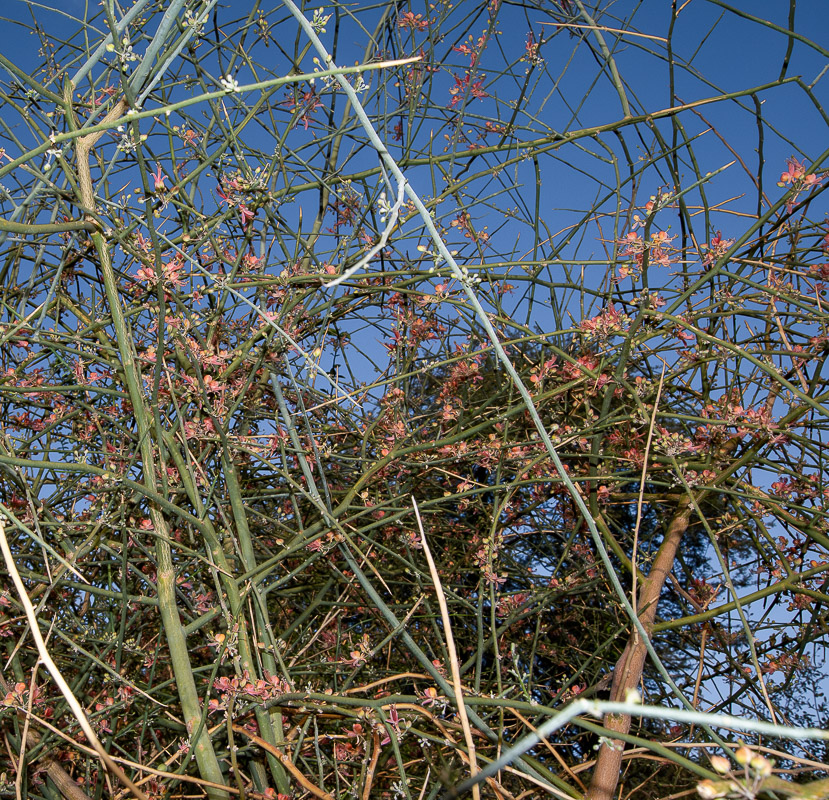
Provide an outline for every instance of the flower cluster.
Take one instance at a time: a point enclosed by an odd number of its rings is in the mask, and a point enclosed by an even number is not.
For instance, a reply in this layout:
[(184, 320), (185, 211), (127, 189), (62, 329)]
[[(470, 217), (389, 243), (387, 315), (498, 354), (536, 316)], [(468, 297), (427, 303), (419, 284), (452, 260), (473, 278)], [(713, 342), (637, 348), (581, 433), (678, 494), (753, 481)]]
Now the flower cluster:
[(432, 23), (428, 18), (424, 18), (420, 13), (416, 14), (412, 12), (403, 12), (398, 18), (398, 27), (403, 28), (408, 28), (412, 31), (420, 31), (427, 30)]
[(536, 41), (533, 32), (531, 31), (527, 34), (527, 38), (525, 48), (525, 54), (522, 60), (526, 60), (530, 65), (536, 67), (541, 66), (544, 62), (544, 60), (540, 53), (541, 42)]
[(721, 231), (718, 230), (714, 236), (707, 245), (702, 245), (703, 255), (703, 263), (710, 268), (718, 259), (722, 258), (725, 254), (734, 244), (734, 239), (723, 239)]
[(648, 263), (655, 264), (666, 267), (673, 263), (677, 252), (669, 246), (675, 237), (668, 236), (667, 231), (659, 231), (651, 234), (650, 239), (645, 241), (638, 231), (632, 230), (621, 240), (616, 243), (620, 246), (620, 255), (629, 259), (627, 263), (620, 266), (618, 275), (622, 278), (630, 277), (637, 278), (640, 274), (646, 262), (646, 253)]
[(825, 176), (821, 177), (814, 173), (807, 172), (804, 164), (793, 156), (786, 161), (786, 169), (781, 175), (777, 186), (783, 188), (789, 188), (791, 195), (787, 201), (786, 210), (790, 213), (801, 192), (816, 188)]
[(462, 77), (454, 75), (455, 84), (449, 90), (451, 97), (449, 108), (453, 108), (465, 98), (467, 93), (474, 99), (482, 99), (490, 96), (483, 88), (484, 78), (473, 81), (471, 73), (467, 70)]
[(773, 774), (773, 762), (759, 754), (755, 754), (743, 745), (733, 755), (733, 759), (742, 768), (741, 772), (732, 771), (730, 760), (718, 755), (711, 756), (711, 766), (715, 772), (728, 777), (726, 780), (715, 781), (708, 779), (701, 781), (697, 786), (697, 791), (702, 800), (716, 800), (720, 798), (755, 798), (761, 793), (764, 780)]
[(583, 320), (580, 324), (580, 330), (590, 338), (602, 341), (621, 333), (630, 325), (630, 318), (625, 314), (617, 310), (614, 304), (610, 303), (601, 313), (592, 318)]
[(473, 225), (471, 215), (465, 210), (461, 210), (451, 222), (451, 227), (463, 232), (465, 238), (472, 240), (480, 244), (485, 245), (489, 244), (489, 235), (486, 230), (488, 226), (484, 226), (481, 230), (476, 230)]
[(209, 699), (208, 708), (210, 713), (226, 710), (232, 698), (241, 697), (248, 700), (263, 702), (277, 698), (294, 691), (290, 683), (281, 677), (264, 672), (264, 678), (252, 679), (246, 671), (242, 676), (220, 677), (214, 681), (213, 688), (220, 696)]
[(223, 176), (216, 191), (222, 201), (230, 207), (237, 208), (241, 219), (242, 227), (246, 228), (250, 221), (255, 218), (255, 212), (247, 205), (246, 196), (252, 191), (258, 189), (258, 183), (255, 179), (253, 182), (244, 179), (238, 175)]
[(325, 8), (315, 9), (313, 17), (310, 23), (313, 30), (318, 34), (322, 34), (326, 33), (326, 26), (332, 15), (330, 14), (325, 14)]

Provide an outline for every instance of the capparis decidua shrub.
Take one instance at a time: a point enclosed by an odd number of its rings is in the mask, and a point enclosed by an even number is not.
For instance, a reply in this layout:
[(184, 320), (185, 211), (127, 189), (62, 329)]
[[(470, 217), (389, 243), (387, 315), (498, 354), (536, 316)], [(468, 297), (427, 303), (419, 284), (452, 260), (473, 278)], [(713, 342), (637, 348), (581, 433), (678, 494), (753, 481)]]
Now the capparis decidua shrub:
[(811, 2), (738, 8), (722, 2), (593, 2), (309, 5), (138, 0), (128, 8), (106, 1), (100, 6), (24, 4), (9, 11), (0, 58), (0, 508), (3, 514), (1, 795), (81, 800), (105, 795), (295, 798), (575, 797), (826, 797), (822, 743), (824, 721), (823, 685), (829, 533), (824, 445), (827, 416), (827, 297), (825, 50), (815, 33), (825, 12)]

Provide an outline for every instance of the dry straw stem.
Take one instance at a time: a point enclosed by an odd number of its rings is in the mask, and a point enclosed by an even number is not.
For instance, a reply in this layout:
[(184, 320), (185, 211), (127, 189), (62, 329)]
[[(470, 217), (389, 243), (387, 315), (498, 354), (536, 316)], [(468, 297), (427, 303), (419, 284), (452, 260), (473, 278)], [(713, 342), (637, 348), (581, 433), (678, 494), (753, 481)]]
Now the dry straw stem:
[(568, 28), (600, 31), (619, 35), (637, 37), (663, 42), (668, 41), (663, 37), (626, 30), (604, 26), (590, 25), (585, 25), (573, 23), (542, 23), (542, 25), (553, 25), (559, 28)]
[[(375, 772), (381, 747), (379, 734), (377, 730), (372, 731), (372, 755), (366, 772), (366, 776), (362, 794), (362, 800), (369, 800), (371, 789), (373, 785)], [(424, 782), (424, 791), (426, 785)]]
[(637, 592), (637, 581), (638, 573), (636, 563), (639, 535), (642, 518), (644, 494), (647, 476), (647, 469), (655, 424), (662, 392), (664, 386), (665, 370), (664, 364), (660, 379), (649, 425), (643, 460), (638, 498), (632, 550), (632, 579), (631, 602), (634, 613), (638, 615)]
[(306, 778), (303, 774), (294, 764), (287, 755), (260, 737), (253, 734), (239, 726), (233, 725), (232, 730), (237, 733), (242, 734), (263, 749), (278, 759), (285, 768), (292, 776), (305, 790), (321, 800), (334, 800), (333, 796), (318, 787)]
[[(60, 792), (66, 800), (90, 800), (89, 796), (82, 790), (76, 782), (50, 753), (37, 757), (36, 762), (54, 783)], [(45, 727), (51, 729), (73, 744), (78, 745), (71, 738), (55, 730), (47, 723), (39, 719), (33, 714), (27, 711), (27, 717), (36, 721)], [(26, 739), (34, 747), (40, 743), (40, 734), (31, 726), (28, 730)], [(5, 692), (9, 688), (0, 677), (0, 687)], [(21, 745), (21, 755), (25, 748)]]
[(0, 519), (0, 549), (26, 615), (29, 626), (41, 660), (51, 675), (64, 697), (87, 738), (109, 772), (115, 776), (140, 800), (147, 800), (147, 796), (130, 780), (104, 749), (97, 737), (84, 711), (50, 655), (40, 632), (36, 614), (16, 567), (5, 533), (5, 523)]
[[(190, 784), (208, 789), (215, 789), (235, 795), (242, 795), (254, 798), (262, 798), (266, 796), (248, 789), (242, 792), (239, 788), (216, 783), (194, 776), (166, 771), (141, 764), (123, 757), (109, 756), (114, 762), (147, 774), (136, 783), (139, 786), (154, 777), (172, 781)], [(91, 800), (50, 755), (39, 759), (39, 763), (44, 764), (47, 772), (67, 800)], [(79, 743), (43, 718), (31, 712), (29, 716), (40, 726), (50, 731), (59, 738), (74, 746), (78, 751), (95, 756), (95, 750)], [(40, 736), (31, 728), (28, 735), (34, 746), (40, 742)], [(167, 766), (178, 758), (180, 754), (175, 753), (164, 762)], [(218, 725), (209, 732), (216, 731)]]
[[(412, 495), (412, 503), (420, 532), (423, 550), (427, 560), (431, 577), (435, 587), (446, 637), (446, 647), (449, 655), (455, 700), (469, 755), (470, 773), (470, 779), (474, 778), (478, 771), (475, 756), (475, 747), (463, 698), (460, 671), (446, 599), (435, 563), (430, 551), (416, 500)], [(480, 800), (480, 791), (477, 783), (472, 786), (474, 800)]]

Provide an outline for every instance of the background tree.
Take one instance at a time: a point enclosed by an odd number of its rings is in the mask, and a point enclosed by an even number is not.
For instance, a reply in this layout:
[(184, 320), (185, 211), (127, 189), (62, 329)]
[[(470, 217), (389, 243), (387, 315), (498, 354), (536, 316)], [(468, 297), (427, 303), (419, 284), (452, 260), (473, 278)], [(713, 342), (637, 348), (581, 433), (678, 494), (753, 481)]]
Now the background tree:
[[(827, 492), (824, 466), (827, 251), (824, 85), (826, 50), (810, 38), (822, 9), (804, 2), (745, 11), (720, 2), (612, 4), (598, 3), (312, 6), (139, 1), (125, 11), (108, 1), (80, 16), (39, 6), (3, 24), (40, 42), (37, 57), (10, 38), (3, 49), (0, 250), (2, 261), (0, 496), (9, 548), (0, 631), (5, 643), (5, 793), (77, 800), (115, 792), (267, 797), (434, 797), (472, 777), (579, 697), (623, 702), (632, 688), (677, 719), (649, 722), (646, 713), (578, 714), (543, 743), (468, 789), (481, 796), (664, 797), (676, 793), (825, 796), (822, 755), (791, 723), (824, 724), (820, 674), (826, 630)], [(45, 673), (29, 622), (33, 619), (67, 684), (64, 694)], [(95, 755), (68, 698), (78, 698), (105, 751)], [(794, 688), (811, 680), (816, 697), (793, 702)], [(752, 733), (752, 719), (776, 723), (775, 735)]]

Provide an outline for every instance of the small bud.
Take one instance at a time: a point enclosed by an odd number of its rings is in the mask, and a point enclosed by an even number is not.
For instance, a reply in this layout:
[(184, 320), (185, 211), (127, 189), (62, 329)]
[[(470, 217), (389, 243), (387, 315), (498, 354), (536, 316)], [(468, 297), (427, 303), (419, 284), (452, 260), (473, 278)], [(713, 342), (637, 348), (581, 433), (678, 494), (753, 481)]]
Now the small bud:
[(730, 768), (730, 764), (729, 760), (721, 756), (715, 755), (710, 758), (712, 769), (720, 774), (725, 774), (729, 772)]
[(743, 746), (738, 749), (734, 755), (734, 759), (742, 766), (743, 766), (749, 763), (752, 757), (752, 753), (747, 747)]
[(750, 767), (759, 777), (764, 778), (772, 774), (772, 765), (770, 761), (761, 755), (755, 755), (750, 762)]
[(700, 797), (706, 800), (715, 800), (718, 798), (724, 797), (726, 793), (719, 788), (718, 784), (713, 781), (707, 779), (700, 782), (697, 786), (697, 791)]

